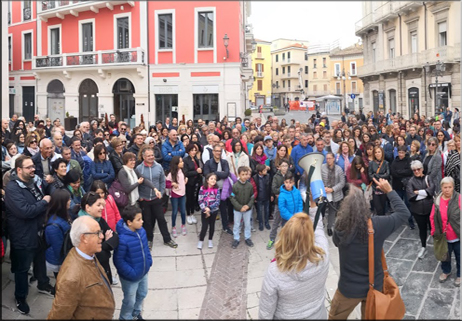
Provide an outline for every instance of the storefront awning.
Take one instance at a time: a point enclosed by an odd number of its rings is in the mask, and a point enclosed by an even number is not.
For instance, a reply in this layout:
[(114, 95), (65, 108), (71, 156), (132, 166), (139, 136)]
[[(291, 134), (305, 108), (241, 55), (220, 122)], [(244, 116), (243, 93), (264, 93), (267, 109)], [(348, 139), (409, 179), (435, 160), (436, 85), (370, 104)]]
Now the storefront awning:
[[(438, 83), (438, 87), (440, 90), (440, 91), (444, 88), (448, 88), (448, 93), (450, 99), (452, 95), (452, 93), (451, 88), (452, 90), (452, 84), (450, 83)], [(429, 84), (428, 87), (430, 95), (430, 98), (432, 98), (432, 94), (433, 88), (437, 88), (436, 83), (431, 83), (433, 84)]]

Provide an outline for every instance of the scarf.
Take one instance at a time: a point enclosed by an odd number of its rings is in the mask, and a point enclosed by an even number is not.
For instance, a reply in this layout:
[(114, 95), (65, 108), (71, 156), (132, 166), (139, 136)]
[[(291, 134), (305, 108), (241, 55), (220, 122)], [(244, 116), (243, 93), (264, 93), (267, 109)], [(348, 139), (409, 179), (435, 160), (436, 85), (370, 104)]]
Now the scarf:
[(38, 147), (34, 149), (30, 147), (27, 147), (28, 150), (32, 156), (33, 156), (39, 152), (40, 150)]
[[(234, 156), (235, 168), (238, 168), (238, 161), (241, 154), (241, 152), (237, 153), (233, 153), (235, 154), (232, 156)], [(237, 173), (236, 169), (235, 172)]]
[(256, 154), (253, 156), (254, 160), (256, 160), (259, 164), (263, 164), (264, 165), (267, 158), (265, 154), (263, 152), (262, 156), (260, 156)]
[[(125, 170), (127, 172), (130, 183), (130, 185), (137, 183), (138, 179), (138, 178), (134, 170), (125, 165), (123, 165), (123, 167)], [(131, 191), (129, 195), (130, 202), (133, 206), (139, 198), (139, 194), (137, 186), (136, 188), (135, 188)]]
[(344, 167), (345, 171), (347, 170), (350, 165), (349, 156), (350, 155), (342, 153), (342, 155), (344, 159)]
[(331, 169), (327, 164), (328, 173), (327, 178), (327, 187), (332, 188), (334, 185), (335, 187), (335, 164), (334, 164)]
[(88, 216), (94, 219), (98, 222), (100, 221), (101, 217), (94, 217), (85, 211), (86, 210), (80, 209), (80, 210), (78, 214), (79, 218), (81, 216)]

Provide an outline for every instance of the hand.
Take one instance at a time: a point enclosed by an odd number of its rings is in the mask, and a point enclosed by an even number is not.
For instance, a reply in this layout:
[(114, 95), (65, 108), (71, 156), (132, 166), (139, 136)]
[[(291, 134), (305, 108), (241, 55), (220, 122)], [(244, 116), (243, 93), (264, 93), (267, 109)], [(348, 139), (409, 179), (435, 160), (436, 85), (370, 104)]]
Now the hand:
[(157, 198), (161, 199), (162, 197), (162, 195), (160, 191), (159, 190), (155, 190), (155, 194)]
[(364, 173), (364, 167), (361, 167), (361, 168), (360, 172), (363, 173)]
[(185, 179), (185, 184), (187, 184), (188, 180), (187, 176)]
[(202, 173), (202, 169), (200, 168), (198, 168), (197, 171), (197, 173), (201, 174)]
[(266, 166), (267, 171), (270, 171), (270, 167), (268, 166)]
[(377, 188), (378, 188), (383, 192), (387, 194), (388, 193), (392, 191), (392, 187), (390, 185), (388, 181), (382, 178), (381, 177), (378, 181), (376, 178), (373, 178), (374, 183), (375, 183)]
[(325, 188), (326, 193), (332, 193), (333, 191), (333, 189), (331, 188), (327, 188), (329, 187)]
[(416, 191), (415, 189), (414, 194), (418, 195), (418, 193), (419, 193), (417, 189)]
[(241, 212), (243, 212), (247, 211), (249, 207), (247, 206), (249, 205), (245, 205), (241, 208)]
[(178, 186), (178, 184), (176, 183), (172, 183), (172, 187), (176, 189)]
[(140, 177), (138, 180), (138, 183), (141, 184), (143, 183), (144, 179), (144, 177)]
[(271, 196), (271, 202), (275, 201), (274, 200), (274, 196)]
[(110, 229), (106, 231), (105, 236), (105, 241), (109, 240), (113, 235), (113, 231)]
[(51, 196), (50, 195), (46, 195), (43, 197), (43, 201), (44, 199), (48, 204), (51, 200)]
[(45, 178), (45, 180), (47, 183), (51, 183), (55, 181), (54, 180), (52, 176), (51, 175), (47, 175)]

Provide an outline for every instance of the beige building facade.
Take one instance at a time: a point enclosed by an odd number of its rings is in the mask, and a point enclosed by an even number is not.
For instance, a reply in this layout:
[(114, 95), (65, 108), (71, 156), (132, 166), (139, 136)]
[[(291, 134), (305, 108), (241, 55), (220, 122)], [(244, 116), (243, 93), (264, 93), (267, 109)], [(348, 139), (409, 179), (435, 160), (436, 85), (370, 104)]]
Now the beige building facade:
[(460, 17), (460, 2), (448, 1), (423, 2), (418, 1), (363, 1), (363, 18), (356, 23), (356, 35), (362, 38), (364, 49), (364, 66), (358, 68), (358, 73), (364, 84), (364, 111), (391, 111), (398, 112), (406, 118), (412, 117), (415, 112), (428, 117), (433, 116), (439, 107), (446, 106), (460, 108)]
[(322, 96), (333, 94), (330, 84), (330, 78), (332, 73), (330, 60), (330, 56), (331, 45), (327, 44), (313, 44), (307, 49), (308, 60), (303, 72), (308, 86), (307, 95), (308, 100), (314, 100)]
[(249, 91), (248, 98), (251, 104), (257, 106), (268, 104), (271, 104), (272, 85), (271, 62), (271, 42), (255, 39), (256, 43), (256, 50), (251, 54), (254, 82), (252, 87)]

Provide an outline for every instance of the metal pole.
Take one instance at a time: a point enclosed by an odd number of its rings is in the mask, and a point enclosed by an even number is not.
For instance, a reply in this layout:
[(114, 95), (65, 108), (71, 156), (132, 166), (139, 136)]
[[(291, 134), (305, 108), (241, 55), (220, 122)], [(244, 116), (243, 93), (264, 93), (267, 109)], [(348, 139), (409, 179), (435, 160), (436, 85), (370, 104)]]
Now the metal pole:
[(436, 84), (436, 101), (435, 116), (436, 116), (439, 106), (439, 102), (438, 85), (438, 64), (436, 67), (436, 80), (435, 78)]

